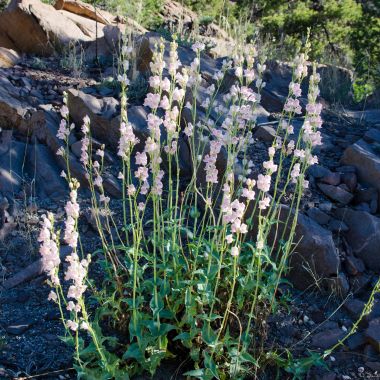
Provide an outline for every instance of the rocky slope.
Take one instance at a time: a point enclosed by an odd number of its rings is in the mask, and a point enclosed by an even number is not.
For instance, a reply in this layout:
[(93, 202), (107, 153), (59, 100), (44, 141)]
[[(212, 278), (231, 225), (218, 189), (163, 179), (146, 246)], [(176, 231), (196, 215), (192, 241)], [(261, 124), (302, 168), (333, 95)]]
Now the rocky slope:
[[(61, 143), (56, 136), (59, 125), (63, 91), (68, 91), (70, 115), (78, 128), (70, 140), (70, 168), (86, 189), (86, 179), (79, 161), (81, 146), (79, 128), (84, 115), (89, 115), (95, 145), (106, 144), (109, 152), (106, 158), (105, 190), (116, 199), (121, 197), (121, 189), (116, 177), (118, 170), (115, 151), (119, 136), (119, 102), (117, 89), (108, 77), (116, 72), (112, 58), (117, 52), (121, 33), (127, 28), (133, 30), (136, 50), (136, 74), (142, 81), (139, 91), (144, 91), (143, 76), (148, 69), (153, 47), (160, 37), (129, 20), (94, 10), (80, 1), (58, 0), (54, 7), (33, 0), (13, 1), (0, 17), (0, 269), (2, 276), (0, 299), (3, 308), (0, 318), (5, 344), (0, 346), (0, 378), (70, 369), (70, 352), (59, 341), (60, 322), (54, 310), (46, 301), (47, 288), (41, 286), (44, 280), (34, 241), (40, 214), (52, 209), (63, 217), (63, 206), (68, 190), (59, 174), (66, 164), (55, 155)], [(359, 314), (380, 271), (380, 110), (352, 111), (338, 111), (325, 97), (323, 144), (318, 153), (320, 164), (312, 166), (309, 173), (310, 188), (305, 195), (297, 229), (297, 238), (300, 242), (292, 258), (289, 278), (296, 288), (306, 292), (299, 293), (289, 315), (280, 315), (270, 322), (274, 340), (290, 346), (301, 340), (300, 353), (308, 347), (316, 350), (328, 348), (342, 338)], [(380, 370), (380, 301), (376, 301), (374, 309), (333, 363), (327, 379), (358, 376), (358, 369), (372, 373)], [(289, 65), (272, 62), (264, 75), (267, 85), (262, 95), (262, 105), (258, 110), (254, 144), (249, 153), (254, 162), (261, 163), (263, 153), (272, 142), (277, 126), (277, 114), (282, 108), (291, 77)], [(129, 106), (129, 119), (142, 142), (148, 135), (146, 120), (147, 111), (141, 104), (141, 97), (136, 96)], [(223, 63), (214, 50), (213, 56), (203, 55), (201, 69), (204, 82), (200, 92), (200, 98)], [(62, 52), (72, 44), (78, 47), (69, 53), (75, 57), (78, 52), (82, 60), (80, 76), (72, 75), (62, 63)], [(84, 212), (81, 227), (89, 248), (96, 240), (91, 224), (91, 213)], [(189, 171), (187, 141), (183, 138), (180, 142), (182, 159), (181, 167), (184, 178)], [(195, 56), (191, 49), (181, 45), (178, 53), (182, 63), (188, 66)], [(166, 9), (168, 23), (179, 22), (175, 17), (179, 4), (169, 1)], [(226, 90), (234, 82), (234, 76), (231, 72), (223, 84)], [(111, 58), (96, 66), (92, 64), (94, 56)], [(188, 27), (192, 27), (194, 15), (190, 11), (186, 14)], [(210, 30), (213, 38), (223, 39), (223, 32)], [(301, 119), (293, 121), (296, 131), (303, 124)], [(329, 69), (320, 65), (319, 70), (324, 76)], [(349, 80), (343, 69), (341, 82)], [(343, 307), (333, 313), (343, 298)], [(59, 378), (67, 373), (63, 372), (49, 378)], [(86, 204), (85, 189), (81, 197)], [(201, 111), (203, 99), (198, 99)]]

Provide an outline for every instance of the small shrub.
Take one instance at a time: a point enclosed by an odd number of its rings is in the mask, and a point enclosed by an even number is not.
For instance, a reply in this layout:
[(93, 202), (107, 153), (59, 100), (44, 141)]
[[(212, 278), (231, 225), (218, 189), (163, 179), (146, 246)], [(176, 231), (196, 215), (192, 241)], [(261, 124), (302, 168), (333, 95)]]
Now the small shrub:
[[(164, 77), (164, 45), (157, 46), (151, 65), (150, 91), (143, 104), (151, 109), (147, 121), (150, 137), (140, 142), (128, 120), (127, 99), (130, 48), (122, 49), (119, 80), (121, 88), (121, 120), (118, 152), (122, 168), (119, 175), (123, 190), (122, 213), (119, 220), (103, 188), (104, 147), (95, 152), (99, 160), (93, 160), (90, 119), (85, 117), (82, 128), (83, 137), (81, 162), (86, 170), (92, 195), (91, 200), (99, 235), (100, 249), (92, 255), (83, 252), (78, 230), (80, 207), (77, 198), (79, 183), (72, 176), (69, 165), (64, 175), (70, 185), (70, 199), (67, 203), (63, 240), (72, 248), (64, 278), (70, 288), (64, 287), (60, 275), (62, 265), (59, 253), (60, 232), (55, 229), (53, 214), (44, 216), (40, 237), (42, 258), (52, 289), (49, 298), (58, 304), (66, 330), (65, 340), (74, 347), (75, 365), (79, 377), (95, 379), (126, 379), (143, 371), (153, 375), (162, 361), (180, 354), (190, 357), (192, 364), (185, 375), (200, 379), (239, 379), (256, 377), (268, 363), (275, 363), (298, 376), (318, 360), (313, 357), (296, 363), (287, 353), (265, 352), (263, 346), (267, 333), (267, 319), (279, 306), (278, 288), (287, 269), (287, 261), (296, 243), (294, 235), (303, 191), (308, 184), (304, 173), (317, 159), (312, 153), (313, 146), (321, 144), (321, 105), (317, 102), (319, 77), (315, 70), (311, 74), (304, 127), (295, 138), (291, 120), (300, 113), (301, 83), (307, 73), (307, 51), (295, 58), (293, 77), (276, 137), (261, 168), (261, 174), (254, 178), (247, 150), (252, 141), (252, 131), (255, 126), (255, 112), (263, 85), (264, 62), (255, 63), (256, 50), (247, 44), (244, 55), (237, 56), (233, 62), (225, 62), (221, 71), (215, 74), (214, 83), (207, 88), (208, 97), (201, 105), (206, 109), (205, 118), (201, 118), (195, 102), (201, 84), (200, 61), (204, 45), (198, 42), (192, 46), (197, 55), (189, 69), (179, 70), (177, 43), (172, 41), (169, 55), (168, 77)], [(189, 148), (190, 177), (186, 184), (182, 182), (180, 140), (187, 141)], [(61, 111), (63, 118), (57, 136), (67, 144), (71, 130), (68, 109), (65, 104)], [(222, 98), (218, 97), (225, 74), (234, 69), (237, 81)], [(95, 256), (104, 276), (102, 285), (89, 278), (88, 271)], [(280, 219), (281, 201), (290, 194), (290, 214)], [(218, 128), (210, 117), (211, 112), (217, 113), (222, 125)], [(192, 116), (183, 125), (181, 114), (187, 108)], [(68, 160), (67, 149), (63, 145), (57, 153)], [(191, 102), (185, 103), (185, 91), (190, 91)], [(274, 230), (279, 234), (275, 242), (271, 236)], [(234, 176), (237, 166), (241, 175)]]

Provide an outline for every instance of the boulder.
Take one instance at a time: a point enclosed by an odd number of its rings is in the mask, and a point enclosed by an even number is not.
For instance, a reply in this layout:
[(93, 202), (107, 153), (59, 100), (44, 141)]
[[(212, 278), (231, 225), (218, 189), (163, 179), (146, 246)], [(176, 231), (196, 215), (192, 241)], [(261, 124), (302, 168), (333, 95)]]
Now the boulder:
[(342, 209), (337, 209), (335, 215), (347, 225), (350, 229), (344, 235), (354, 254), (364, 262), (368, 269), (376, 271), (380, 271), (380, 218), (372, 215), (367, 212), (354, 210), (347, 208)]
[(351, 202), (351, 201), (354, 197), (354, 195), (339, 186), (335, 186), (322, 183), (318, 183), (318, 186), (321, 191), (330, 198), (339, 203), (346, 205)]
[(12, 67), (17, 64), (20, 60), (20, 56), (19, 55), (16, 51), (2, 47), (0, 47), (0, 68), (8, 68)]
[[(348, 147), (345, 151), (341, 160), (341, 163), (345, 165), (350, 165), (355, 167), (359, 181), (367, 184), (377, 189), (380, 194), (380, 152), (376, 149), (376, 145), (373, 143), (368, 143), (363, 140), (359, 140), (358, 142)], [(380, 195), (379, 197), (380, 202)]]
[(21, 191), (22, 187), (22, 183), (24, 175), (23, 170), (26, 152), (26, 144), (22, 142), (17, 141), (13, 140), (9, 140), (9, 145), (7, 151), (0, 156), (0, 191), (3, 195), (8, 196), (12, 199)]
[(35, 187), (36, 193), (35, 195), (41, 199), (48, 197), (55, 201), (64, 200), (68, 193), (68, 187), (64, 179), (60, 175), (61, 171), (56, 161), (56, 156), (46, 146), (39, 144), (32, 144), (28, 150), (28, 168), (31, 178), (35, 178)]
[[(289, 270), (288, 277), (295, 287), (303, 290), (318, 283), (318, 285), (329, 286), (329, 279), (338, 277), (340, 265), (340, 261), (332, 236), (331, 232), (324, 228), (307, 216), (300, 213), (298, 216), (293, 242), (294, 246), (294, 250), (290, 255), (288, 264)], [(276, 246), (278, 241), (284, 234), (284, 239), (288, 241), (290, 228), (294, 218), (294, 213), (287, 205), (279, 205), (276, 219), (279, 223), (274, 223), (270, 231), (268, 238), (268, 244)], [(252, 230), (249, 234), (251, 239), (256, 240), (257, 231), (254, 226)], [(252, 214), (252, 210), (246, 212), (246, 217), (249, 218)], [(286, 231), (284, 232), (286, 222), (288, 222)]]
[(311, 346), (326, 349), (330, 348), (336, 344), (340, 340), (344, 338), (345, 334), (345, 333), (342, 329), (338, 328), (334, 329), (320, 332), (313, 336)]
[[(50, 110), (48, 105), (43, 108), (45, 108), (43, 121), (35, 125), (34, 129), (34, 133), (38, 140), (39, 141), (48, 147), (55, 158), (60, 170), (67, 170), (67, 165), (65, 160), (60, 156), (56, 156), (57, 150), (63, 145), (61, 140), (59, 140), (56, 136), (58, 130), (60, 119), (59, 115), (51, 109)], [(88, 187), (88, 181), (86, 177), (86, 173), (82, 165), (75, 155), (70, 153), (69, 158), (69, 165), (72, 176), (76, 178), (80, 182), (83, 187)], [(107, 193), (116, 198), (120, 198), (122, 196), (122, 192), (120, 186), (117, 181), (112, 175), (103, 178), (103, 186)], [(73, 142), (75, 142), (75, 138)]]
[(253, 137), (257, 139), (265, 142), (272, 143), (276, 137), (277, 134), (275, 128), (269, 125), (259, 125), (253, 135)]
[(95, 7), (91, 4), (85, 3), (79, 0), (57, 0), (55, 4), (54, 3), (54, 8), (58, 10), (64, 10), (71, 13), (93, 20), (106, 25), (110, 24), (114, 22), (115, 16), (105, 11)]
[[(4, 47), (9, 47), (16, 50), (20, 53), (34, 54), (46, 56), (67, 45), (72, 41), (86, 42), (94, 39), (95, 35), (90, 36), (84, 33), (80, 26), (81, 24), (80, 20), (74, 21), (63, 13), (59, 12), (52, 6), (43, 3), (38, 0), (12, 0), (6, 9), (0, 15), (0, 34), (6, 37), (0, 37), (0, 41), (4, 41)], [(8, 45), (7, 40), (12, 41), (12, 46)], [(86, 22), (91, 20), (83, 18)]]
[[(117, 112), (118, 102), (112, 97), (99, 98), (71, 88), (68, 92), (68, 105), (71, 118), (76, 124), (81, 125), (84, 117), (89, 116), (91, 123), (91, 134), (102, 143), (106, 144), (112, 149), (116, 151), (117, 149), (120, 137), (120, 118), (118, 110)], [(142, 106), (133, 106), (128, 109), (128, 118), (133, 126), (135, 133), (140, 140), (140, 144), (136, 148), (142, 151), (144, 142), (149, 135), (146, 122), (147, 116), (147, 110)]]

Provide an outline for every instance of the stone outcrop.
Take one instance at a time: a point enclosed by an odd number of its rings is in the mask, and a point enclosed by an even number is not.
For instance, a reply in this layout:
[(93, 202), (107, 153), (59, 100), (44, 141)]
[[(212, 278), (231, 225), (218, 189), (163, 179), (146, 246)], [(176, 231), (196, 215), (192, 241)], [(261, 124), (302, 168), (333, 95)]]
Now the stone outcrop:
[[(65, 11), (58, 11), (52, 6), (43, 3), (38, 0), (12, 0), (6, 10), (0, 14), (0, 46), (16, 50), (20, 53), (36, 54), (46, 56), (51, 54), (67, 45), (72, 41), (76, 41), (84, 43), (95, 39), (95, 34), (89, 29), (89, 23), (95, 23), (95, 21), (78, 16), (74, 20), (72, 14)], [(98, 28), (98, 35), (102, 36), (102, 23)]]
[(20, 61), (20, 57), (18, 53), (15, 51), (11, 49), (0, 47), (0, 68), (9, 68), (15, 65)]

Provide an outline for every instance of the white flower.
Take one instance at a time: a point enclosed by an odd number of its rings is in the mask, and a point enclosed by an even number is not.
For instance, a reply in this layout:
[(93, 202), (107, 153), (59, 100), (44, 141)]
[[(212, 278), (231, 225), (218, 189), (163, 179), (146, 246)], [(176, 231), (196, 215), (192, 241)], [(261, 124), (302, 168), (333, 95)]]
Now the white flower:
[(231, 254), (233, 257), (237, 257), (239, 255), (240, 249), (236, 246), (235, 246), (231, 248)]

